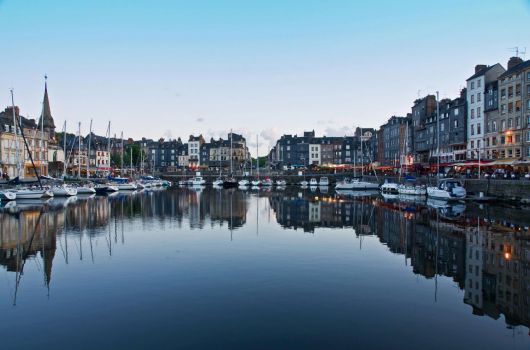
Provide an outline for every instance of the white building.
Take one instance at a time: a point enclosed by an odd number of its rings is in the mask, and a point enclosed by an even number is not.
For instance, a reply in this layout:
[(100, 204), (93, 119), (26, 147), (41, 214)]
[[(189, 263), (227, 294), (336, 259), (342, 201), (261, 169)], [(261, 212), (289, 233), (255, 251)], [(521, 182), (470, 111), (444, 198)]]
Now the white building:
[(321, 145), (319, 144), (309, 144), (309, 164), (314, 165), (321, 165)]
[(487, 122), (484, 117), (484, 112), (485, 106), (484, 97), (485, 85), (490, 82), (494, 81), (506, 70), (498, 63), (492, 66), (480, 65), (475, 66), (475, 73), (467, 81), (467, 159), (478, 159), (480, 153), (480, 158), (485, 158), (484, 141), (485, 127)]

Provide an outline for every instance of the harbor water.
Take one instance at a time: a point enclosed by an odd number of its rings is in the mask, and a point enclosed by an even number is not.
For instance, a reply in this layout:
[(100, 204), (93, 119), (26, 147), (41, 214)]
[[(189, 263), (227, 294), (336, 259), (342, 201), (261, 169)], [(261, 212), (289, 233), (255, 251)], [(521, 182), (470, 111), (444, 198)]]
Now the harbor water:
[(493, 204), (452, 203), (397, 196), (296, 188), (265, 190), (240, 189), (182, 188), (118, 193), (108, 196), (83, 196), (2, 203), (0, 214), (0, 303), (2, 348), (107, 349), (444, 349), (530, 349), (530, 208)]

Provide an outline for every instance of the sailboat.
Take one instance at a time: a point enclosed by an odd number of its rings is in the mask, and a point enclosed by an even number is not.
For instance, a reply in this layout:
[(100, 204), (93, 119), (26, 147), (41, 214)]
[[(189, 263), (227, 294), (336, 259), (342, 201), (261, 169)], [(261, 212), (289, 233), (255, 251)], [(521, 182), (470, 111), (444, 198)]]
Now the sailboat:
[(221, 175), (222, 171), (222, 159), (220, 151), (221, 140), (219, 140), (219, 146), (217, 150), (217, 156), (219, 160), (219, 174), (217, 178), (213, 181), (212, 185), (215, 187), (222, 187), (223, 185), (223, 180)]
[(260, 180), (259, 167), (259, 149), (258, 134), (256, 137), (257, 144), (256, 142), (256, 152), (257, 150), (256, 157), (256, 169), (257, 177), (256, 179), (251, 181), (252, 186), (259, 186), (262, 184)]
[[(97, 193), (93, 185), (89, 182), (86, 183), (85, 185), (77, 186), (76, 191), (77, 189), (77, 194), (85, 194), (89, 195)], [(92, 118), (90, 122), (89, 137), (88, 143), (87, 160), (87, 167), (86, 172), (87, 170), (86, 177), (87, 181), (88, 181), (90, 175), (90, 154), (91, 150), (92, 128)]]
[[(43, 188), (40, 182), (40, 179), (35, 168), (30, 150), (28, 149), (28, 154), (32, 163), (37, 176), (37, 179), (40, 185), (40, 188), (24, 188), (15, 190), (17, 199), (39, 199), (46, 195), (47, 196), (53, 196), (53, 193)], [(17, 175), (15, 179), (17, 183), (20, 176), (20, 168), (21, 168), (18, 139), (18, 135), (17, 130), (20, 129), (21, 135), (24, 141), (24, 144), (28, 147), (24, 137), (22, 125), (17, 122), (14, 103), (14, 97), (13, 90), (11, 90), (11, 97), (13, 118), (14, 134), (16, 153)]]

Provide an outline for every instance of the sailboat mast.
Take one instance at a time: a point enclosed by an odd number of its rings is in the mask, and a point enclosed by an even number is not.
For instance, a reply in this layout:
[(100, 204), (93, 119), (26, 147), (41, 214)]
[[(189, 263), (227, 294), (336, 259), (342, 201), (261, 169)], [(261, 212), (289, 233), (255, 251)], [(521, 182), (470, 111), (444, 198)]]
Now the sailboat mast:
[(16, 162), (16, 174), (15, 178), (18, 178), (20, 175), (20, 168), (21, 166), (20, 161), (18, 137), (18, 129), (15, 110), (13, 89), (10, 90), (11, 95), (12, 109), (13, 122), (14, 132), (15, 150), (16, 154), (15, 158)]
[(108, 137), (107, 144), (107, 155), (109, 158), (109, 168), (108, 173), (110, 174), (111, 159), (110, 154), (110, 133), (111, 123), (110, 120), (108, 124), (107, 135), (107, 139)]
[(90, 169), (90, 158), (91, 144), (92, 126), (92, 118), (90, 121), (89, 136), (88, 143), (87, 162), (87, 171), (86, 178), (89, 179)]
[(360, 139), (361, 157), (361, 178), (363, 178), (364, 174), (364, 161), (363, 144), (363, 131), (361, 127), (360, 129)]
[(231, 128), (230, 135), (230, 171), (232, 177), (233, 171), (233, 135), (232, 130)]
[[(41, 154), (40, 161), (41, 175), (43, 175), (44, 165), (44, 157), (46, 153), (45, 154), (44, 141), (44, 127), (43, 129), (44, 121), (44, 102), (41, 114), (41, 127), (40, 142), (40, 146)], [(45, 77), (45, 81), (47, 79), (46, 75)]]
[(121, 151), (120, 168), (120, 177), (122, 177), (123, 171), (124, 152), (123, 132), (123, 130), (121, 133)]
[(64, 160), (63, 165), (63, 180), (66, 176), (67, 153), (66, 144), (66, 120), (64, 121), (63, 132), (63, 151), (64, 155), (63, 156)]
[(259, 146), (258, 135), (256, 135), (256, 151), (257, 151), (256, 155), (256, 159), (257, 175), (258, 181), (259, 179)]
[(81, 176), (81, 128), (81, 122), (79, 122), (78, 125), (78, 177), (80, 180)]

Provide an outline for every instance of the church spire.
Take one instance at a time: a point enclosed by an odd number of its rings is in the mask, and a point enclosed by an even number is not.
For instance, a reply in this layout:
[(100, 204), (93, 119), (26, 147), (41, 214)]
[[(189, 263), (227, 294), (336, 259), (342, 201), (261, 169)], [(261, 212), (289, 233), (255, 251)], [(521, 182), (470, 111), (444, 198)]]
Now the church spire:
[(51, 114), (51, 112), (48, 95), (47, 88), (47, 75), (45, 75), (45, 86), (43, 102), (41, 117), (40, 117), (38, 126), (39, 128), (41, 127), (41, 123), (43, 123), (43, 127), (49, 131), (53, 131), (55, 128), (55, 126), (53, 118)]

